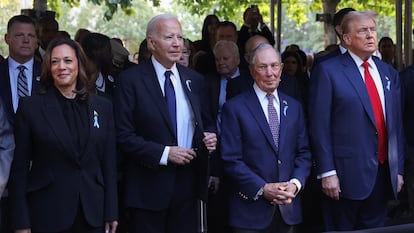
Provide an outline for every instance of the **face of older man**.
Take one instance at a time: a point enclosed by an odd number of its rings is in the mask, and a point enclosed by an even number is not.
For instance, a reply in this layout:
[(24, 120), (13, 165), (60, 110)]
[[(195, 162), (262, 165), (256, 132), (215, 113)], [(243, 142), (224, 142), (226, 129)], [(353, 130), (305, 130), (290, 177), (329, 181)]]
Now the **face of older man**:
[(258, 87), (263, 91), (267, 93), (271, 93), (275, 91), (279, 84), (281, 80), (281, 76), (283, 64), (281, 64), (279, 57), (276, 52), (273, 48), (269, 47), (264, 49), (257, 52), (252, 65), (250, 66), (250, 70), (254, 80)]
[(349, 22), (348, 29), (350, 31), (344, 32), (343, 37), (347, 47), (351, 52), (355, 54), (363, 60), (367, 59), (376, 51), (378, 42), (377, 41), (377, 37), (376, 26), (375, 21), (371, 18), (358, 18)]
[(182, 55), (183, 47), (183, 39), (181, 26), (177, 19), (160, 19), (157, 23), (157, 28), (156, 32), (148, 36), (148, 46), (151, 48), (152, 54), (158, 62), (160, 62), (163, 66), (167, 68), (171, 68), (175, 62), (179, 61)]
[(240, 57), (238, 53), (234, 53), (234, 52), (235, 51), (228, 47), (224, 46), (219, 49), (216, 52), (215, 56), (215, 60), (216, 68), (219, 74), (224, 76), (229, 77), (235, 73), (237, 69), (240, 62)]

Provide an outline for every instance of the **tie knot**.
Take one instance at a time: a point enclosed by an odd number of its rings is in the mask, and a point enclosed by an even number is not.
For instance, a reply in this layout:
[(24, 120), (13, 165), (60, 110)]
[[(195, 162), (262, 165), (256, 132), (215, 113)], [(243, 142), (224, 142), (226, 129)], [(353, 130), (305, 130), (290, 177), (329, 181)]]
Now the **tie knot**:
[(169, 79), (172, 73), (172, 71), (168, 70), (164, 72), (166, 73), (164, 74), (167, 80), (168, 79)]
[(366, 61), (362, 63), (362, 66), (365, 68), (363, 69), (368, 69), (369, 67), (369, 63)]
[(275, 98), (273, 94), (267, 94), (266, 96), (269, 101), (269, 102), (273, 102), (274, 97)]
[(23, 65), (19, 65), (18, 68), (20, 72), (22, 72), (27, 68)]

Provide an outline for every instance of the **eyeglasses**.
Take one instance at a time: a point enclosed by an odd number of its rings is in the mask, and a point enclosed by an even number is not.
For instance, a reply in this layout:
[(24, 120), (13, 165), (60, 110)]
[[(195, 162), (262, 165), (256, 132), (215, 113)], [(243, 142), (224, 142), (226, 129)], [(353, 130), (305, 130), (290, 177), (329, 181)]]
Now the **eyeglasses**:
[(266, 64), (261, 64), (257, 66), (255, 66), (255, 69), (259, 72), (264, 72), (268, 70), (269, 68), (269, 66), (272, 71), (278, 71), (281, 67), (284, 64), (280, 63), (273, 63), (268, 65)]

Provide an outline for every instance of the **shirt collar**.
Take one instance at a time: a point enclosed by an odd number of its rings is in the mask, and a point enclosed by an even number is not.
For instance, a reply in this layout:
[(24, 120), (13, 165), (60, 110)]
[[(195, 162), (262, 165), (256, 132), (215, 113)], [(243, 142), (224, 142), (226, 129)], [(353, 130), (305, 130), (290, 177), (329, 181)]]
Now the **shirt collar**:
[(31, 67), (33, 67), (34, 59), (35, 58), (30, 59), (30, 60), (23, 64), (21, 64), (19, 63), (9, 56), (8, 58), (9, 68), (14, 69), (12, 70), (16, 70), (19, 67), (17, 66), (24, 65), (28, 70)]
[[(260, 102), (267, 101), (267, 96), (266, 98), (267, 93), (262, 90), (258, 87), (256, 83), (254, 83), (253, 87), (256, 94), (257, 95)], [(275, 89), (275, 90), (272, 94), (274, 95), (274, 99), (275, 99), (277, 105), (279, 105), (279, 99), (277, 89)]]
[(171, 69), (167, 69), (157, 61), (154, 57), (155, 56), (151, 56), (151, 58), (155, 71), (157, 75), (157, 77), (164, 77), (165, 71), (169, 70), (173, 72), (174, 77), (179, 77), (178, 72), (178, 70), (175, 62)]

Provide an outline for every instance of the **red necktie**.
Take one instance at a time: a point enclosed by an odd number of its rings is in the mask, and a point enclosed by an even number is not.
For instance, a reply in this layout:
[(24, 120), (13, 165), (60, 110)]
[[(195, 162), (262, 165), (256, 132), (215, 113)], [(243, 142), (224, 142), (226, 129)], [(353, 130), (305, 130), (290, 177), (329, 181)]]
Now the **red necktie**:
[(383, 110), (380, 98), (375, 84), (371, 75), (369, 71), (369, 63), (365, 61), (362, 65), (363, 65), (364, 69), (364, 73), (365, 83), (370, 99), (370, 100), (374, 114), (376, 124), (376, 128), (378, 133), (378, 158), (380, 163), (382, 164), (385, 162), (387, 155), (387, 136), (386, 127)]

